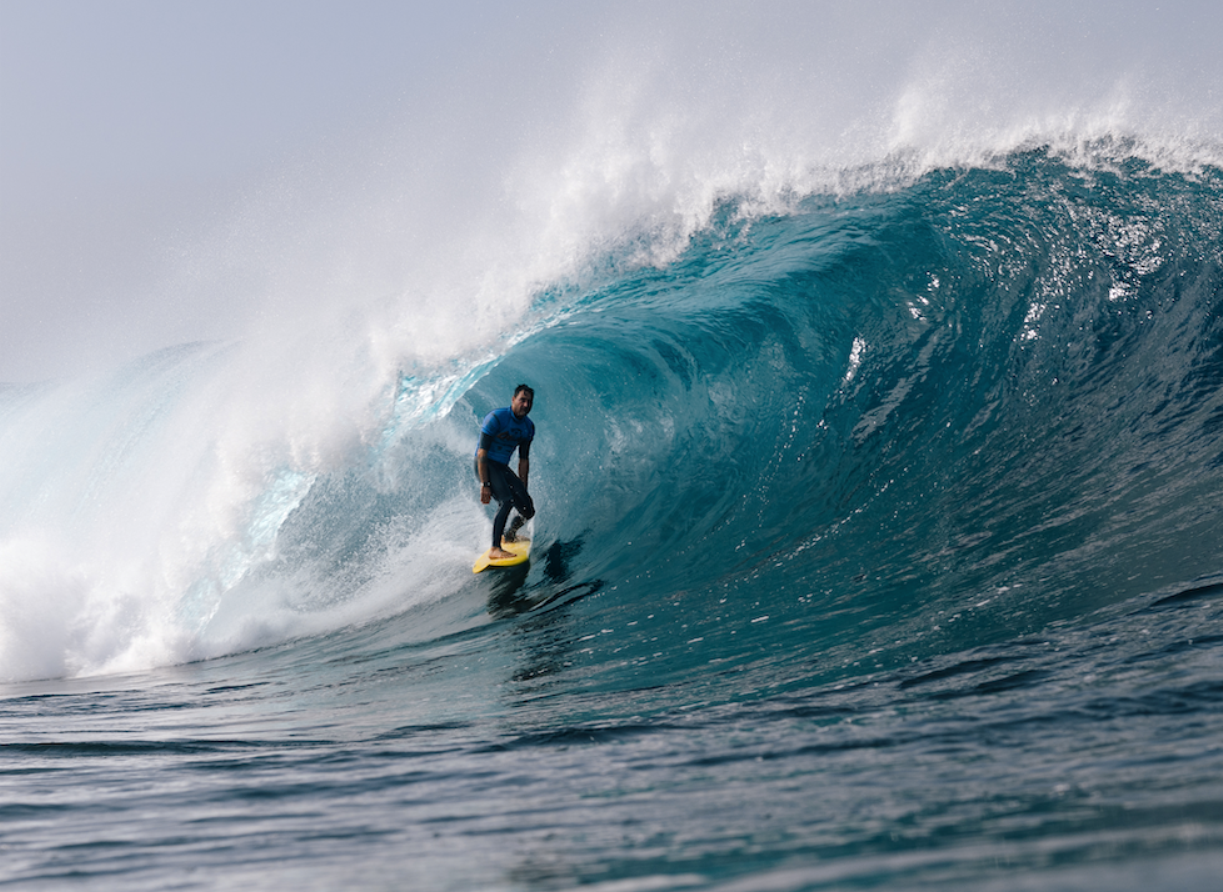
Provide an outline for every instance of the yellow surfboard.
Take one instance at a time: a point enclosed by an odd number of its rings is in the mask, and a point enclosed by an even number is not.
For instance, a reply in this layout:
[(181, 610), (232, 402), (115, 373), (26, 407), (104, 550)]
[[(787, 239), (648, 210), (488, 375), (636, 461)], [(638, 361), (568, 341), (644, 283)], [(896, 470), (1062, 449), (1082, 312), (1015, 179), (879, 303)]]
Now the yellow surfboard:
[(473, 573), (479, 573), (490, 566), (497, 567), (505, 567), (517, 565), (525, 562), (529, 559), (530, 545), (530, 540), (522, 539), (512, 542), (508, 542), (503, 539), (502, 544), (503, 549), (512, 553), (514, 557), (490, 560), (489, 555), (492, 549), (487, 550), (477, 558), (473, 566)]

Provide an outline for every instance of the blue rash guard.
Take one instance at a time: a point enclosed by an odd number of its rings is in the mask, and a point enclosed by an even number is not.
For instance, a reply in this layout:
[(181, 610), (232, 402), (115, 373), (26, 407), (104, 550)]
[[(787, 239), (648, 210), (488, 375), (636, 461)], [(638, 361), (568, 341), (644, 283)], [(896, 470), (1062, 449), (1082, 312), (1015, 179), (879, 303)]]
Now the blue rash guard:
[(535, 434), (535, 426), (528, 416), (520, 420), (515, 417), (510, 407), (504, 407), (489, 413), (484, 420), (481, 427), (481, 435), (478, 448), (486, 448), (488, 460), (507, 466), (515, 448), (524, 447), (523, 451), (529, 449), (529, 445)]

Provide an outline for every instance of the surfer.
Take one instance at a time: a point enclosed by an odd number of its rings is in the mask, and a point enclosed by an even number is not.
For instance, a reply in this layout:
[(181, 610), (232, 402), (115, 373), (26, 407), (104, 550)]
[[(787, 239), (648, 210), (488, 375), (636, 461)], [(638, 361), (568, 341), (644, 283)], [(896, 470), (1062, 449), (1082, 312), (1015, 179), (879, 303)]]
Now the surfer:
[[(475, 469), (481, 484), (481, 504), (488, 504), (495, 498), (500, 507), (494, 520), (489, 558), (494, 560), (512, 557), (511, 553), (501, 549), (503, 534), (506, 541), (514, 542), (520, 527), (536, 513), (533, 502), (528, 492), (529, 450), (535, 432), (534, 423), (527, 417), (533, 405), (534, 390), (525, 384), (519, 384), (515, 389), (511, 405), (489, 413), (483, 421), (475, 461)], [(519, 455), (517, 477), (509, 467), (509, 461), (516, 447)], [(506, 524), (512, 509), (519, 512), (507, 531)]]

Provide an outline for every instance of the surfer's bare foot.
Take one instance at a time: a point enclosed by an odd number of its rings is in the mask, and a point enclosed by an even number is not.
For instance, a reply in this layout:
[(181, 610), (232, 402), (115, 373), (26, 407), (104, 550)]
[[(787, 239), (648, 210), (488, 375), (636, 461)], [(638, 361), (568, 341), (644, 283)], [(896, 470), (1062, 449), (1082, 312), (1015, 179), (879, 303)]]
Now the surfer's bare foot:
[(497, 560), (515, 557), (514, 553), (498, 548), (494, 548), (490, 550), (489, 555), (490, 560)]

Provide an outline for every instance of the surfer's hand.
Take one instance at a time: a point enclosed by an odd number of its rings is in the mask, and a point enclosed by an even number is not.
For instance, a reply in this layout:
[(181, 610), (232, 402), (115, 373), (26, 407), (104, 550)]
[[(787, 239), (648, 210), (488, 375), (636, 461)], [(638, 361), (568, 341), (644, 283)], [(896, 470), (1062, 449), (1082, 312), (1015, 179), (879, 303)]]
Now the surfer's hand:
[(483, 486), (481, 489), (481, 503), (486, 505), (490, 503), (491, 499), (491, 487)]

